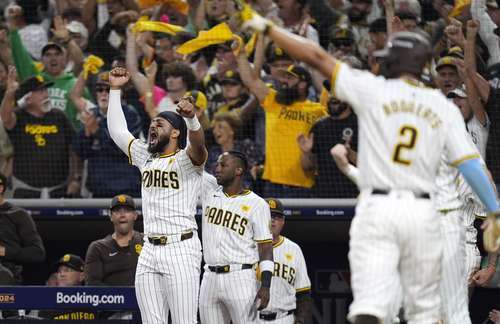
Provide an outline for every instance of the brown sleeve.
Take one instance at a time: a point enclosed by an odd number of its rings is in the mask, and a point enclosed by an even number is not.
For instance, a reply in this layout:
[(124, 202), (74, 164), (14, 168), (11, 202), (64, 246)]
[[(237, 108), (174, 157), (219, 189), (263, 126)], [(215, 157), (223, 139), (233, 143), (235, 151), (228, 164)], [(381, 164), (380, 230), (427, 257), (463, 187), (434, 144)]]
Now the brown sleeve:
[(98, 243), (94, 241), (90, 245), (87, 251), (85, 262), (85, 268), (84, 270), (86, 278), (86, 285), (104, 285), (103, 278), (103, 264), (101, 256), (101, 250)]

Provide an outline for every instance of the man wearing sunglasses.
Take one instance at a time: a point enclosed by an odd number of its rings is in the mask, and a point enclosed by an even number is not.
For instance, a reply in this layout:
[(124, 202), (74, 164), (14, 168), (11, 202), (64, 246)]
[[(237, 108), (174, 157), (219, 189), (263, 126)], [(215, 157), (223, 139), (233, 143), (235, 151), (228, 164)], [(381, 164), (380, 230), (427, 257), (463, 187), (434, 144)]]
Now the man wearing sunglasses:
[[(136, 168), (128, 164), (128, 159), (111, 140), (107, 127), (106, 115), (108, 107), (110, 86), (108, 72), (102, 72), (98, 76), (92, 92), (96, 98), (96, 103), (90, 102), (83, 97), (83, 90), (85, 86), (85, 79), (81, 73), (70, 95), (71, 99), (80, 112), (80, 119), (83, 125), (77, 136), (74, 147), (75, 151), (82, 161), (88, 160), (86, 181), (84, 185), (93, 197), (113, 197), (117, 191), (135, 197), (140, 197), (140, 176)], [(123, 104), (123, 109), (129, 130), (134, 136), (139, 137), (142, 129), (142, 121), (136, 109), (132, 105)], [(82, 179), (75, 179), (76, 182)]]

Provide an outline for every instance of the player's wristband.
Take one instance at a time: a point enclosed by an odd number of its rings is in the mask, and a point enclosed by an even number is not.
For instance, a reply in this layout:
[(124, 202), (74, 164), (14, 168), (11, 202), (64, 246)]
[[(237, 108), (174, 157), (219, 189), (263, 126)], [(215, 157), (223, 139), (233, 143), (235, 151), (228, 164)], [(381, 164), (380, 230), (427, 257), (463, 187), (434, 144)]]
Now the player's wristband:
[(191, 131), (196, 131), (200, 129), (201, 128), (201, 124), (200, 124), (196, 115), (192, 118), (185, 118), (187, 128)]
[(274, 269), (274, 262), (270, 260), (262, 260), (264, 261), (260, 261), (259, 266), (261, 272), (268, 271), (272, 273), (273, 273)]
[(272, 272), (268, 271), (261, 271), (261, 287), (270, 288), (271, 284), (272, 274)]

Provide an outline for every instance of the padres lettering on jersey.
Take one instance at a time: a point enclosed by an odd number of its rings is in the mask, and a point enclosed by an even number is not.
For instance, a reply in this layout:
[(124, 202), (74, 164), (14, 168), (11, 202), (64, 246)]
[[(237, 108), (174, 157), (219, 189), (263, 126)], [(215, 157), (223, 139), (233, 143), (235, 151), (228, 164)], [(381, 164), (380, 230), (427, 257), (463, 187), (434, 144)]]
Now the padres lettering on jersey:
[(194, 166), (185, 149), (169, 155), (153, 155), (148, 152), (146, 143), (136, 139), (129, 143), (129, 162), (139, 168), (142, 176), (142, 209), (144, 217), (144, 232), (146, 236), (155, 235), (176, 234), (186, 232), (197, 228), (195, 217), (197, 200), (201, 190), (203, 166)]
[(299, 246), (295, 243), (287, 238), (280, 236), (279, 241), (273, 245), (273, 255), (275, 264), (270, 293), (270, 301), (266, 311), (276, 312), (281, 311), (288, 311), (296, 308), (296, 293), (305, 292), (311, 290), (311, 284), (307, 272), (306, 263), (302, 252)]
[(235, 213), (214, 207), (206, 206), (204, 215), (207, 217), (207, 223), (222, 226), (230, 229), (240, 235), (244, 235), (249, 221), (245, 218)]
[(249, 190), (239, 195), (231, 196), (226, 195), (216, 182), (214, 177), (206, 173), (203, 177), (202, 196), (203, 211), (202, 224), (203, 254), (205, 262), (209, 265), (252, 264), (259, 262), (257, 243), (271, 242), (270, 224), (271, 220), (269, 207), (265, 200)]
[(333, 71), (331, 81), (333, 95), (339, 99), (350, 104), (358, 117), (360, 133), (359, 140), (358, 166), (360, 171), (360, 189), (387, 188), (397, 188), (411, 190), (415, 192), (432, 192), (434, 186), (435, 174), (441, 159), (441, 152), (446, 148), (447, 160), (455, 164), (477, 157), (476, 151), (469, 145), (465, 144), (467, 136), (462, 116), (456, 106), (436, 90), (423, 87), (415, 81), (402, 79), (386, 79), (364, 71), (357, 70), (338, 62)]

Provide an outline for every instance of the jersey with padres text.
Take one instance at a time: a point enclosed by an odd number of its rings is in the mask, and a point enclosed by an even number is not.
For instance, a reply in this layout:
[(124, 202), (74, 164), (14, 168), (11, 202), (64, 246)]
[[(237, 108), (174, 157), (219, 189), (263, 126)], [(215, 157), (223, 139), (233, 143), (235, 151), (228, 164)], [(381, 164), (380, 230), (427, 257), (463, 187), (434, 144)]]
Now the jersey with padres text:
[(304, 257), (300, 247), (294, 242), (280, 235), (279, 241), (273, 247), (274, 269), (270, 292), (270, 302), (264, 311), (277, 312), (285, 312), (296, 308), (296, 293), (305, 292), (311, 290), (311, 284), (308, 275)]
[(139, 168), (142, 178), (142, 210), (144, 218), (144, 235), (170, 235), (189, 231), (197, 228), (195, 217), (197, 200), (201, 189), (203, 166), (194, 166), (185, 149), (169, 155), (153, 155), (148, 152), (146, 143), (137, 139), (130, 141), (128, 152), (130, 163)]
[(332, 74), (331, 91), (335, 97), (350, 104), (358, 117), (359, 125), (358, 152), (358, 165), (360, 173), (360, 189), (404, 189), (416, 192), (432, 192), (442, 152), (446, 146), (448, 160), (457, 165), (465, 160), (479, 157), (476, 152), (466, 140), (467, 135), (464, 122), (459, 109), (437, 90), (426, 88), (415, 81), (401, 78), (387, 79), (381, 76), (376, 76), (369, 72), (353, 69), (338, 61)]
[(257, 243), (271, 242), (270, 224), (271, 222), (269, 206), (266, 201), (251, 191), (246, 191), (239, 195), (228, 196), (223, 192), (222, 187), (218, 186), (214, 177), (206, 173), (203, 177), (202, 202), (203, 207), (202, 226), (203, 253), (205, 262), (209, 265), (252, 264), (259, 262)]

